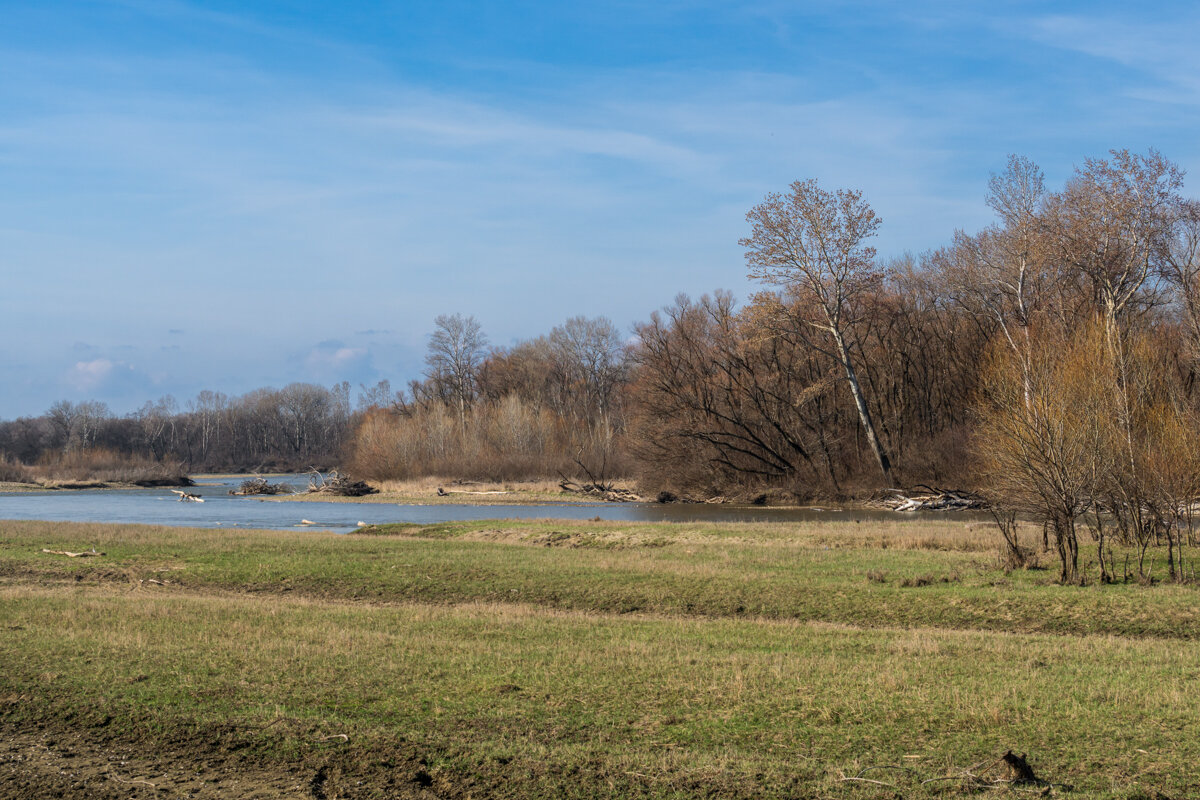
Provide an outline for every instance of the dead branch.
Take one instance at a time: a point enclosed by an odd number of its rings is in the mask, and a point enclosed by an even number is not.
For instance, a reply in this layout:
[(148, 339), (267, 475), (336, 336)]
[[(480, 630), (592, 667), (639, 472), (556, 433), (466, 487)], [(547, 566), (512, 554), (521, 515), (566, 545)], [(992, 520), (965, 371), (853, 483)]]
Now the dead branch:
[(97, 552), (94, 548), (90, 551), (76, 552), (61, 550), (52, 550), (43, 548), (41, 552), (48, 554), (62, 555), (71, 558), (97, 557), (107, 555), (103, 552)]
[(111, 772), (111, 764), (106, 766), (106, 773), (109, 778), (119, 783), (128, 785), (137, 784), (148, 786), (152, 788), (157, 788), (155, 783), (139, 779), (124, 779)]
[(578, 456), (572, 460), (586, 475), (591, 486), (600, 487), (602, 491), (608, 491), (612, 489), (611, 483), (607, 483), (604, 478), (603, 469), (600, 478), (597, 478)]
[(840, 775), (839, 780), (842, 782), (862, 782), (892, 788), (897, 788), (895, 784), (889, 783), (882, 781), (871, 779), (856, 777), (848, 777), (844, 775)]

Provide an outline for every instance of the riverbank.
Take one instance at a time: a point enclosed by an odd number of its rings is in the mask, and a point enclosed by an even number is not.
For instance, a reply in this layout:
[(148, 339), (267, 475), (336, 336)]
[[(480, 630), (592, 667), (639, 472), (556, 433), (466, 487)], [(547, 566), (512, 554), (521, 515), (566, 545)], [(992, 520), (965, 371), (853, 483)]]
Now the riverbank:
[[(279, 501), (308, 501), (397, 504), (402, 505), (522, 505), (605, 502), (603, 494), (563, 490), (557, 481), (548, 480), (491, 482), (477, 481), (461, 481), (435, 477), (429, 477), (404, 481), (369, 481), (369, 485), (379, 492), (355, 497), (305, 492), (308, 483), (294, 487), (300, 490), (300, 494), (276, 496)], [(655, 498), (638, 498), (633, 480), (614, 481), (614, 488), (625, 495), (625, 500), (638, 499), (651, 501)]]
[(39, 484), (33, 483), (13, 481), (0, 481), (0, 494), (5, 493), (48, 491), (47, 489)]
[[(149, 797), (163, 792), (200, 797), (797, 797), (964, 796), (1005, 774), (995, 761), (1009, 748), (1026, 753), (1045, 789), (1089, 797), (1186, 796), (1200, 781), (1194, 665), (1200, 662), (1200, 591), (1187, 586), (1061, 588), (1047, 571), (1005, 573), (996, 566), (996, 532), (988, 525), (936, 520), (916, 523), (662, 524), (545, 521), (383, 526), (343, 537), (316, 531), (212, 531), (131, 526), (0, 522), (0, 782), (6, 797)], [(105, 554), (75, 558), (44, 550)]]
[[(633, 502), (660, 503), (665, 505), (761, 508), (821, 511), (830, 509), (871, 513), (921, 510), (919, 503), (909, 500), (909, 508), (900, 508), (901, 502), (882, 503), (877, 492), (819, 502), (801, 503), (794, 494), (783, 490), (748, 491), (740, 495), (698, 498), (682, 498), (670, 493), (651, 496), (640, 494), (636, 481), (629, 479), (611, 481), (609, 492), (566, 489), (556, 480), (502, 481), (490, 482), (428, 477), (402, 481), (368, 481), (373, 492), (360, 495), (344, 495), (328, 492), (309, 492), (311, 475), (292, 473), (242, 474), (237, 473), (203, 473), (170, 480), (123, 482), (96, 480), (77, 480), (0, 483), (0, 494), (40, 492), (183, 486), (226, 487), (232, 494), (242, 483), (258, 477), (271, 485), (286, 487), (283, 493), (249, 493), (245, 496), (277, 502), (313, 502), (413, 506), (495, 506), (584, 505)], [(943, 511), (980, 510), (976, 507), (952, 508), (934, 506), (925, 510)], [(895, 499), (905, 500), (899, 493)]]
[(184, 476), (174, 478), (133, 481), (77, 480), (46, 480), (34, 482), (0, 482), (0, 493), (17, 493), (73, 491), (137, 489), (172, 487), (186, 487), (194, 485), (190, 479)]

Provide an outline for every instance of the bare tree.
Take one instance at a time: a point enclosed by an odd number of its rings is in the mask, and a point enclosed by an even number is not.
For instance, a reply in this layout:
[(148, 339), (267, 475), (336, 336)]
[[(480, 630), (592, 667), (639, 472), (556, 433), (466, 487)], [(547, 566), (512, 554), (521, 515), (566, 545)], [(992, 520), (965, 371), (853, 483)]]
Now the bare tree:
[(561, 385), (561, 376), (556, 366), (554, 350), (547, 336), (541, 336), (523, 341), (510, 348), (493, 350), (481, 367), (479, 378), (481, 393), (491, 402), (498, 402), (510, 395), (519, 396), (523, 401), (537, 410), (548, 406), (560, 417), (565, 416), (567, 403)]
[(588, 411), (594, 414), (602, 427), (607, 428), (610, 422), (610, 409), (614, 392), (625, 375), (624, 344), (615, 325), (605, 317), (590, 319), (580, 316), (571, 319), (551, 330), (549, 341), (557, 361), (568, 379), (582, 389), (590, 407)]
[(373, 386), (368, 386), (360, 384), (356, 410), (361, 413), (377, 409), (400, 411), (406, 408), (407, 405), (403, 390), (393, 391), (390, 380), (382, 379)]
[[(1109, 360), (1115, 365), (1115, 376), (1108, 389), (1118, 399), (1117, 420), (1124, 434), (1126, 469), (1136, 474), (1137, 445), (1125, 343), (1127, 332), (1121, 327), (1127, 318), (1162, 302), (1156, 281), (1169, 252), (1172, 224), (1178, 207), (1183, 171), (1153, 149), (1145, 156), (1113, 150), (1110, 159), (1087, 159), (1063, 191), (1049, 201), (1050, 217), (1063, 261), (1089, 289), (1104, 321)], [(1140, 510), (1146, 499), (1133, 493), (1121, 499), (1126, 506)], [(1116, 482), (1122, 492), (1139, 489), (1139, 481)]]
[(58, 441), (64, 450), (79, 449), (87, 449), (93, 445), (99, 428), (104, 421), (113, 417), (106, 404), (98, 401), (87, 401), (73, 404), (69, 401), (64, 400), (56, 403), (49, 409), (46, 415), (54, 430)]
[(1048, 258), (1044, 223), (1040, 217), (1044, 191), (1042, 170), (1026, 158), (1010, 155), (1005, 172), (991, 176), (987, 201), (1001, 221), (974, 236), (956, 231), (954, 246), (938, 253), (934, 260), (944, 280), (950, 297), (969, 313), (986, 318), (997, 327), (1008, 346), (1025, 364), (1023, 383), (1027, 395), (1029, 388), (1028, 365), (1030, 328), (1048, 303), (1053, 276), (1053, 261)]
[(174, 397), (167, 395), (154, 402), (147, 401), (134, 415), (139, 425), (144, 444), (154, 458), (160, 460), (175, 447), (175, 430), (178, 420), (178, 405)]
[(487, 340), (478, 321), (473, 317), (464, 317), (458, 313), (451, 315), (440, 315), (435, 318), (435, 331), (431, 337), (426, 358), (427, 376), (451, 402), (457, 406), (460, 425), (465, 426), (466, 409), (473, 401), (476, 395), (479, 370), (486, 352)]
[(45, 415), (54, 433), (54, 445), (65, 450), (69, 445), (71, 434), (80, 411), (75, 404), (67, 400), (62, 400), (53, 404), (48, 410)]
[(833, 193), (820, 188), (815, 179), (793, 182), (790, 194), (771, 193), (748, 213), (747, 220), (753, 225), (751, 236), (742, 239), (750, 276), (787, 289), (796, 296), (801, 323), (828, 336), (829, 352), (839, 363), (851, 393), (861, 426), (886, 482), (892, 483), (892, 465), (877, 431), (855, 369), (851, 352), (856, 300), (880, 286), (882, 274), (875, 260), (875, 249), (863, 243), (876, 233), (881, 221), (859, 191), (840, 189)]
[(196, 426), (198, 456), (201, 463), (207, 463), (212, 452), (220, 444), (222, 423), (228, 411), (229, 399), (224, 393), (202, 390), (194, 400), (189, 401), (188, 406)]
[(296, 456), (306, 456), (323, 444), (323, 428), (328, 422), (333, 413), (334, 399), (330, 391), (319, 385), (304, 383), (292, 383), (275, 393), (274, 397), (276, 413), (281, 425), (283, 439), (289, 451)]
[(837, 364), (784, 334), (761, 332), (760, 321), (778, 316), (778, 299), (766, 293), (740, 312), (735, 312), (733, 296), (720, 292), (694, 301), (682, 295), (637, 329), (639, 345), (633, 356), (638, 367), (632, 388), (634, 447), (647, 468), (648, 480), (677, 489), (704, 489), (716, 494), (732, 488), (782, 481), (797, 491), (809, 491), (824, 480), (838, 488), (838, 471), (845, 461), (839, 446), (854, 414), (844, 415), (833, 400), (839, 380)]
[(1193, 200), (1182, 200), (1177, 204), (1172, 233), (1165, 255), (1163, 266), (1163, 274), (1173, 287), (1183, 314), (1188, 336), (1190, 354), (1193, 364), (1200, 363), (1200, 202)]
[(1145, 156), (1113, 150), (1110, 159), (1087, 159), (1063, 191), (1049, 198), (1047, 219), (1058, 245), (1058, 257), (1083, 280), (1105, 320), (1111, 342), (1119, 319), (1128, 314), (1155, 305), (1159, 300), (1154, 280), (1169, 250), (1170, 235), (1179, 204), (1178, 192), (1182, 184), (1183, 170), (1153, 149)]

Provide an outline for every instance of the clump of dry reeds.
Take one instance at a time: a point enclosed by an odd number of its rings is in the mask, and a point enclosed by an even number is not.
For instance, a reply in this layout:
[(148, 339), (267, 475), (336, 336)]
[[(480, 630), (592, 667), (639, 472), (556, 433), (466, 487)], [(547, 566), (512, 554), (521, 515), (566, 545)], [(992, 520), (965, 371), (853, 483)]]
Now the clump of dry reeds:
[(37, 464), (26, 468), (33, 481), (40, 483), (118, 483), (145, 486), (185, 486), (193, 483), (187, 476), (181, 464), (164, 462), (144, 456), (127, 454), (102, 448), (88, 448), (43, 455)]
[(618, 436), (562, 418), (546, 408), (538, 408), (513, 395), (492, 403), (479, 405), (464, 418), (441, 405), (418, 408), (402, 415), (381, 409), (366, 416), (353, 435), (348, 470), (370, 480), (409, 480), (427, 476), (452, 476), (465, 480), (514, 481), (580, 475), (580, 461), (593, 471), (601, 468), (609, 475), (630, 473), (626, 464), (620, 462)]

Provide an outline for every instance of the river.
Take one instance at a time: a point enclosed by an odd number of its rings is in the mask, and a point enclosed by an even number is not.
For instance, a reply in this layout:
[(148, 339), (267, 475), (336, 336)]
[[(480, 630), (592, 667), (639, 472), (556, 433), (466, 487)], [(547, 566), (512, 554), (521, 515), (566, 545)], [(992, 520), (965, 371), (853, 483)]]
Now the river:
[[(188, 527), (274, 529), (309, 528), (342, 532), (352, 532), (359, 524), (402, 523), (428, 524), (453, 521), (495, 519), (592, 519), (655, 522), (769, 522), (879, 520), (913, 519), (919, 515), (869, 509), (811, 508), (781, 508), (698, 504), (619, 503), (546, 503), (511, 505), (436, 504), (424, 505), (365, 502), (280, 501), (261, 497), (230, 496), (229, 490), (239, 485), (245, 477), (197, 477), (197, 485), (187, 490), (204, 498), (204, 503), (182, 502), (168, 489), (69, 490), (0, 494), (0, 520), (36, 520), (149, 524)], [(302, 487), (308, 484), (306, 476), (284, 476), (275, 480)]]

